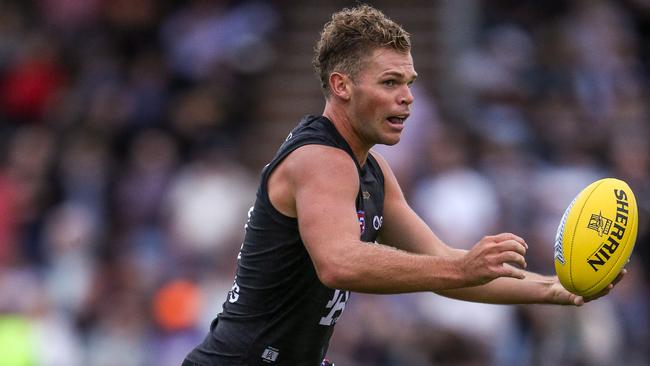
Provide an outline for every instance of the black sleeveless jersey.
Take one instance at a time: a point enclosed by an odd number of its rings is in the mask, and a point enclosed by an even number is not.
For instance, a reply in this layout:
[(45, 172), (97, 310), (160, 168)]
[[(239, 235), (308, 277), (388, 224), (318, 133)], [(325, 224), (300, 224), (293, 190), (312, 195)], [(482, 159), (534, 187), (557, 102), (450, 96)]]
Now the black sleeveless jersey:
[(356, 202), (361, 241), (374, 242), (383, 221), (384, 177), (376, 160), (370, 154), (363, 167), (359, 166), (349, 146), (330, 121), (323, 116), (307, 116), (291, 132), (273, 159), (263, 170), (255, 204), (249, 213), (244, 242), (240, 251), (234, 284), (224, 304), (223, 310), (212, 323), (210, 332), (202, 344), (190, 353), (187, 359), (201, 365), (261, 365), (318, 366), (325, 356), (335, 323), (341, 315), (350, 296), (349, 291), (327, 288), (319, 281), (312, 262), (299, 234), (297, 219), (285, 216), (275, 209), (270, 202), (267, 190), (268, 176), (286, 156), (299, 147), (310, 144), (326, 145), (342, 149), (347, 152), (357, 165), (360, 179), (360, 187)]

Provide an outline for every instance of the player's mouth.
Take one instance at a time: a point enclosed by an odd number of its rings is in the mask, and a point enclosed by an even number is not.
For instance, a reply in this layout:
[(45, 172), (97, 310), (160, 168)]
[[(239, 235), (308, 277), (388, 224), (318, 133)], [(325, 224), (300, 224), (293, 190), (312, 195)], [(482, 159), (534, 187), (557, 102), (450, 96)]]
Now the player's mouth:
[(403, 128), (404, 121), (408, 118), (408, 114), (403, 114), (405, 115), (401, 115), (391, 116), (387, 118), (388, 122), (394, 127), (399, 128)]

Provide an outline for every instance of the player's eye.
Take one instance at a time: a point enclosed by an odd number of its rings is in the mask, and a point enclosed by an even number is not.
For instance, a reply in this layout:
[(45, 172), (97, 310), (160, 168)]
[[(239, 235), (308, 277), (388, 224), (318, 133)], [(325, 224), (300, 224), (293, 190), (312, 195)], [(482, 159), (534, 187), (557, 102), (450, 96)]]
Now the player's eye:
[(387, 80), (383, 81), (383, 84), (387, 86), (391, 87), (396, 85), (396, 81), (392, 79)]

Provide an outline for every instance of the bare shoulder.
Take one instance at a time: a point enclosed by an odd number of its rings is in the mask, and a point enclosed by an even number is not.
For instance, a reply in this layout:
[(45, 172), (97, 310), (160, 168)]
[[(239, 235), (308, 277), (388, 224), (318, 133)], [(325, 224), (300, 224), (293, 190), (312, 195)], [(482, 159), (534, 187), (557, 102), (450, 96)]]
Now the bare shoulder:
[(358, 173), (354, 162), (348, 154), (344, 151), (334, 147), (322, 145), (306, 145), (297, 149), (289, 155), (283, 165), (294, 181), (298, 182), (310, 180), (315, 177), (328, 177), (328, 180), (344, 179), (351, 176), (356, 178)]
[(268, 189), (270, 201), (277, 210), (289, 217), (298, 217), (298, 201), (317, 203), (325, 197), (339, 196), (344, 197), (350, 197), (358, 192), (358, 174), (354, 162), (345, 151), (330, 146), (318, 145), (305, 145), (290, 153), (271, 174), (268, 183)]

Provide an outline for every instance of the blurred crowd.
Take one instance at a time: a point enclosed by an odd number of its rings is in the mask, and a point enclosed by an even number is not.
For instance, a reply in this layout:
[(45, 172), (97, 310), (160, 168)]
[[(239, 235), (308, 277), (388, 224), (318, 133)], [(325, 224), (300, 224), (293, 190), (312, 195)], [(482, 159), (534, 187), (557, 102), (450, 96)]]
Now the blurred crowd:
[[(287, 5), (282, 2), (236, 0), (134, 1), (7, 0), (0, 2), (0, 366), (119, 366), (178, 365), (187, 352), (204, 337), (231, 286), (247, 210), (253, 203), (260, 167), (254, 164), (255, 147), (241, 142), (261, 121), (255, 109), (262, 97), (260, 81), (273, 70), (274, 56), (287, 25), (283, 20)], [(338, 324), (330, 348), (330, 358), (341, 366), (500, 365), (650, 365), (650, 293), (649, 258), (650, 165), (649, 54), (650, 4), (646, 1), (537, 1), (476, 0), (480, 14), (474, 43), (461, 48), (450, 77), (468, 99), (467, 109), (458, 112), (437, 101), (445, 86), (433, 91), (418, 81), (414, 89), (416, 101), (401, 143), (393, 147), (377, 147), (391, 163), (413, 207), (446, 243), (467, 249), (485, 234), (510, 230), (527, 239), (529, 269), (547, 274), (553, 274), (553, 241), (562, 212), (577, 193), (594, 180), (610, 175), (627, 181), (636, 194), (640, 212), (638, 239), (626, 279), (607, 297), (580, 308), (549, 306), (500, 306), (465, 303), (430, 294), (383, 296), (354, 294)]]

